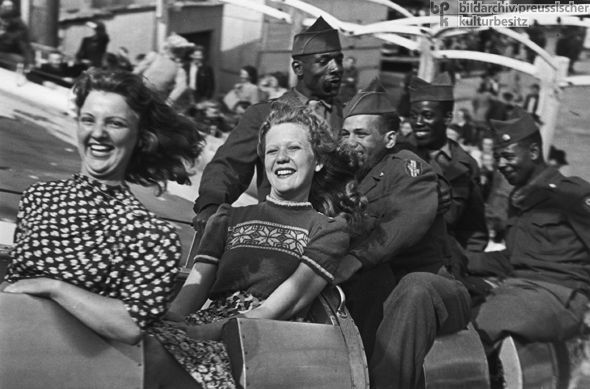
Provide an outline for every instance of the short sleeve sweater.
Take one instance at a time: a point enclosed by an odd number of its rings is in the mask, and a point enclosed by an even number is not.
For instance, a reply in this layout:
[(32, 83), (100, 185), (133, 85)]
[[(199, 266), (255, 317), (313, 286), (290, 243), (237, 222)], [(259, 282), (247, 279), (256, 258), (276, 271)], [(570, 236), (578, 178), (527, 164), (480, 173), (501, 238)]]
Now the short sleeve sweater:
[(33, 184), (22, 196), (17, 217), (15, 246), (11, 253), (12, 262), (7, 269), (6, 281), (13, 282), (26, 278), (47, 277), (64, 281), (99, 295), (122, 300), (129, 314), (141, 328), (146, 328), (164, 314), (173, 289), (181, 253), (180, 241), (174, 229), (166, 222), (159, 219), (141, 204), (126, 187), (105, 185), (82, 175), (74, 175), (73, 179)]
[(310, 203), (280, 202), (267, 196), (267, 201), (255, 205), (234, 208), (227, 204), (222, 205), (208, 223), (196, 257), (195, 261), (218, 265), (217, 276), (209, 296), (212, 300), (226, 293), (238, 291), (246, 291), (260, 298), (266, 298), (282, 283), (292, 275), (302, 261), (316, 273), (331, 283), (339, 261), (345, 255), (349, 242), (349, 235), (346, 231), (345, 219), (328, 217), (314, 210)]

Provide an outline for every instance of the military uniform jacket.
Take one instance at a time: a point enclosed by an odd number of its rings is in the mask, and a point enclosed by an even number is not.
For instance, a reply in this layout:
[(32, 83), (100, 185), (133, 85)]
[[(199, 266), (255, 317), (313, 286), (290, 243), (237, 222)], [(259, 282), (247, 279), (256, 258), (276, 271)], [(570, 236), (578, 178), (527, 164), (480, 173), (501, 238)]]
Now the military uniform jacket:
[(528, 279), (544, 281), (581, 291), (590, 297), (590, 183), (576, 177), (565, 177), (554, 168), (547, 168), (524, 192), (517, 201), (511, 195), (506, 241), (506, 250), (494, 253), (488, 253), (475, 257), (475, 263), (469, 266), (479, 272), (502, 273)]
[(437, 272), (448, 258), (448, 249), (445, 244), (447, 235), (444, 218), (437, 215), (438, 200), (437, 187), (437, 177), (431, 166), (410, 151), (404, 150), (395, 153), (389, 153), (379, 163), (373, 167), (360, 183), (359, 190), (368, 198), (369, 232), (352, 240), (350, 253), (359, 259), (363, 265), (363, 270), (368, 270), (386, 262), (390, 263), (396, 276), (400, 278), (407, 273), (417, 271)]
[[(452, 188), (453, 206), (446, 216), (447, 225), (449, 232), (465, 250), (477, 252), (484, 250), (488, 243), (488, 234), (485, 216), (485, 206), (479, 183), (479, 168), (475, 160), (454, 141), (448, 140), (452, 158), (448, 166), (442, 168), (443, 174), (450, 184)], [(460, 206), (457, 204), (465, 204)]]
[[(209, 205), (220, 205), (224, 203), (232, 204), (248, 188), (256, 169), (257, 175), (258, 198), (262, 203), (270, 192), (270, 185), (264, 171), (264, 164), (257, 154), (257, 149), (259, 130), (270, 113), (272, 100), (249, 107), (240, 120), (236, 128), (232, 131), (224, 144), (219, 148), (211, 162), (207, 165), (203, 173), (199, 190), (199, 195), (193, 210), (198, 213)], [(334, 103), (331, 107), (331, 113), (327, 108), (323, 110), (324, 116), (336, 135), (342, 127), (342, 108)], [(298, 92), (292, 89), (276, 100), (279, 100), (293, 106), (304, 106), (310, 101)]]

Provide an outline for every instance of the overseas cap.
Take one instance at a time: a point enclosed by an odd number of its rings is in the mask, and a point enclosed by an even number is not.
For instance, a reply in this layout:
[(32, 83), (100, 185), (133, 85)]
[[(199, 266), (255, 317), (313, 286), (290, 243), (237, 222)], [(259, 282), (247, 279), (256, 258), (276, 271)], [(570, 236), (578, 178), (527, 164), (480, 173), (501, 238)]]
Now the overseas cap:
[(320, 16), (307, 30), (299, 34), (295, 35), (293, 45), (292, 56), (304, 55), (322, 53), (337, 51), (341, 51), (341, 48), (338, 31), (332, 27)]
[(357, 115), (378, 115), (387, 113), (396, 112), (396, 110), (379, 79), (375, 77), (367, 88), (358, 92), (346, 106), (343, 112), (344, 118)]
[(502, 148), (519, 141), (539, 131), (539, 130), (532, 115), (520, 107), (516, 106), (514, 109), (514, 118), (507, 121), (502, 121), (491, 119), (491, 124), (494, 135), (494, 148)]
[(410, 102), (425, 101), (454, 101), (453, 90), (454, 88), (450, 76), (445, 72), (437, 77), (432, 83), (430, 83), (418, 77), (413, 77), (409, 85), (410, 91)]

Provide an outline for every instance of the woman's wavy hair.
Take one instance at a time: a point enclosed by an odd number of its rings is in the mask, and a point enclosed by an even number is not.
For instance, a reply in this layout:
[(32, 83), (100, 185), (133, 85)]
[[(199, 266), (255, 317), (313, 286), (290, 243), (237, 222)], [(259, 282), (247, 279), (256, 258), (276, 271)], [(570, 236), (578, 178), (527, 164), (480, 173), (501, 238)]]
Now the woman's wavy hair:
[(125, 179), (129, 182), (147, 186), (155, 186), (159, 195), (165, 189), (167, 181), (174, 181), (180, 184), (191, 184), (189, 176), (194, 173), (188, 169), (194, 166), (195, 160), (200, 154), (202, 147), (202, 138), (191, 120), (177, 113), (167, 104), (161, 95), (147, 87), (142, 77), (123, 70), (111, 70), (91, 69), (82, 76), (76, 83), (73, 90), (78, 113), (84, 104), (87, 97), (91, 91), (99, 91), (119, 94), (123, 97), (131, 109), (139, 115), (139, 130), (138, 141), (128, 166)]
[(309, 199), (314, 209), (330, 217), (341, 216), (346, 220), (350, 233), (361, 233), (364, 229), (367, 200), (358, 190), (356, 174), (360, 169), (360, 160), (357, 152), (347, 145), (339, 144), (325, 120), (318, 115), (311, 106), (293, 107), (278, 101), (274, 101), (271, 106), (271, 113), (262, 126), (259, 133), (258, 154), (264, 160), (266, 135), (272, 126), (285, 123), (291, 123), (298, 124), (309, 130), (309, 139), (314, 155), (323, 166), (319, 172), (315, 172), (312, 182)]

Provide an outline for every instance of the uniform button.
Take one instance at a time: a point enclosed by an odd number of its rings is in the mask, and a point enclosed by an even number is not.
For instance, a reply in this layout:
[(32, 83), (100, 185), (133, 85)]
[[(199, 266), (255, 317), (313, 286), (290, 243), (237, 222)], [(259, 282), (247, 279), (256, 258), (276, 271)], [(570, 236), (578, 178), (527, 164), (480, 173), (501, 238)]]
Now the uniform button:
[(556, 185), (554, 184), (549, 184), (549, 187), (552, 188), (556, 188)]
[(384, 174), (384, 172), (380, 172), (380, 176), (381, 178)]

